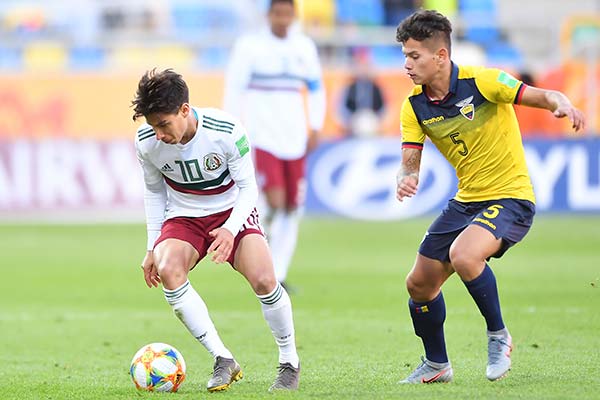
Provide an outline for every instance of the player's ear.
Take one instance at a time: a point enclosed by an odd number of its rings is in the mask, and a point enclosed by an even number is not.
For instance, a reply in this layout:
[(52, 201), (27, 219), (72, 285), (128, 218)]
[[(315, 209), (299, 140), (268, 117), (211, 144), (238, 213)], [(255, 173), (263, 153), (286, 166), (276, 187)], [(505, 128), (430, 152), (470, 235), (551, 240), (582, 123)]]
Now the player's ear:
[(181, 106), (179, 111), (180, 111), (183, 117), (187, 117), (191, 109), (189, 103), (183, 103)]
[(437, 59), (438, 63), (442, 63), (446, 61), (449, 57), (448, 56), (448, 51), (446, 48), (442, 47), (436, 53), (436, 61)]

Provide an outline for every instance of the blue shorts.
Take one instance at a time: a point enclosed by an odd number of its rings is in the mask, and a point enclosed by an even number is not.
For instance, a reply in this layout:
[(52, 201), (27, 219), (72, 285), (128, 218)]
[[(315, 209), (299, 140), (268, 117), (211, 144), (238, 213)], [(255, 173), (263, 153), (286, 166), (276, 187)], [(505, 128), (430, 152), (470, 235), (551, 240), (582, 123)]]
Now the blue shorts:
[(456, 238), (468, 225), (473, 224), (481, 226), (489, 231), (497, 238), (503, 240), (500, 250), (491, 257), (500, 258), (510, 247), (522, 240), (529, 230), (532, 224), (536, 206), (530, 201), (509, 198), (505, 199), (464, 203), (453, 199), (449, 201), (446, 207), (441, 214), (430, 226), (419, 248), (419, 253), (424, 256), (445, 262), (450, 262), (449, 253), (450, 247)]

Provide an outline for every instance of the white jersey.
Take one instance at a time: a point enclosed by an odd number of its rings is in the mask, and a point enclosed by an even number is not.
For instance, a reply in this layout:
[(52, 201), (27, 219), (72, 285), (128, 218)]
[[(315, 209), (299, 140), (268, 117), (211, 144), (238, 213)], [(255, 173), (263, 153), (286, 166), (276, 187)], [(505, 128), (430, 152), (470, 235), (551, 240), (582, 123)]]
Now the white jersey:
[(231, 215), (223, 226), (235, 236), (253, 209), (258, 195), (253, 166), (250, 155), (250, 146), (244, 129), (239, 122), (223, 111), (211, 108), (191, 108), (198, 119), (198, 127), (195, 135), (188, 143), (171, 145), (157, 139), (154, 131), (150, 125), (144, 124), (138, 129), (135, 144), (137, 155), (143, 170), (145, 186), (145, 205), (148, 233), (148, 250), (152, 249), (155, 241), (158, 237), (164, 220), (176, 217), (203, 217), (233, 208)]
[[(310, 38), (300, 32), (290, 31), (285, 39), (278, 38), (268, 29), (243, 37), (236, 42), (227, 68), (224, 101), (224, 108), (233, 115), (242, 119), (254, 146), (270, 153), (281, 159), (298, 159), (306, 153), (307, 137), (307, 128), (318, 131), (322, 130), (325, 114), (325, 96), (322, 80), (322, 75), (315, 44)], [(308, 91), (308, 124), (305, 110), (305, 104), (302, 91), (305, 87)]]

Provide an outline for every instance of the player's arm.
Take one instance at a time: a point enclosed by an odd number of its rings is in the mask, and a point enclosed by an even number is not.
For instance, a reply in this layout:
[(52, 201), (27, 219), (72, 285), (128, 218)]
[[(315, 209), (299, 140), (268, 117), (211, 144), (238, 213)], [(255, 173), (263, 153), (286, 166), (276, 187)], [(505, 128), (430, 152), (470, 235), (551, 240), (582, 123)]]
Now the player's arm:
[(551, 111), (555, 117), (560, 118), (567, 117), (572, 124), (572, 127), (577, 131), (584, 129), (585, 125), (585, 116), (580, 110), (573, 106), (568, 97), (559, 91), (543, 89), (530, 86), (526, 86), (522, 95), (520, 105), (545, 109)]
[(308, 91), (307, 105), (308, 111), (308, 121), (310, 129), (309, 136), (308, 149), (311, 150), (315, 148), (319, 142), (325, 118), (326, 110), (326, 96), (322, 76), (322, 71), (316, 47), (311, 41), (307, 47), (307, 60), (308, 78), (306, 84)]
[(583, 113), (572, 105), (569, 99), (562, 92), (538, 88), (526, 85), (513, 77), (509, 74), (501, 70), (493, 68), (482, 68), (476, 73), (475, 82), (478, 88), (485, 98), (492, 102), (499, 103), (514, 103), (527, 106), (545, 109), (551, 111), (557, 118), (568, 117), (572, 124), (573, 128), (577, 131), (584, 128), (585, 124), (585, 119)]
[(404, 197), (411, 197), (416, 194), (419, 180), (419, 173), (421, 160), (422, 148), (418, 148), (404, 147), (402, 150), (402, 163), (397, 175), (397, 189), (396, 196), (399, 201), (403, 201)]
[(233, 133), (226, 142), (229, 145), (223, 150), (227, 157), (228, 166), (231, 176), (239, 190), (238, 197), (231, 213), (229, 217), (222, 226), (208, 233), (214, 239), (209, 248), (207, 253), (212, 253), (212, 260), (217, 263), (225, 262), (228, 258), (233, 248), (234, 239), (244, 223), (250, 215), (256, 204), (258, 196), (258, 189), (256, 181), (254, 168), (251, 158), (250, 145), (245, 130), (241, 127), (239, 123), (236, 123)]
[(252, 51), (248, 48), (251, 44), (248, 38), (242, 38), (236, 42), (230, 56), (225, 75), (225, 85), (224, 92), (223, 109), (238, 118), (241, 118), (242, 111), (242, 103), (245, 91), (250, 80), (251, 72), (251, 57)]
[(147, 227), (147, 250), (142, 262), (142, 266), (144, 273), (144, 278), (148, 287), (157, 287), (160, 282), (153, 256), (153, 250), (154, 244), (160, 235), (161, 228), (164, 221), (164, 217), (167, 199), (166, 188), (160, 171), (145, 158), (138, 147), (136, 153), (142, 169), (144, 181), (144, 203)]
[(401, 114), (402, 148), (402, 161), (396, 179), (397, 187), (396, 196), (399, 201), (403, 201), (404, 197), (411, 197), (415, 195), (418, 187), (421, 158), (425, 136), (418, 121), (410, 102), (407, 98), (403, 104)]

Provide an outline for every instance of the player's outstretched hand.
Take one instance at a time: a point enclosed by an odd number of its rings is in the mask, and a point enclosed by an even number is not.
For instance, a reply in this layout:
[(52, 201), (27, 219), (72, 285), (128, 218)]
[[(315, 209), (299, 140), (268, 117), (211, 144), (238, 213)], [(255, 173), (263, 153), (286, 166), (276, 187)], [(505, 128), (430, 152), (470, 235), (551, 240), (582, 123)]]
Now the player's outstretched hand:
[(417, 192), (418, 182), (418, 177), (414, 174), (407, 175), (397, 175), (397, 189), (396, 196), (398, 200), (402, 202), (405, 197), (410, 197), (414, 196)]
[(208, 249), (208, 254), (212, 254), (212, 261), (216, 263), (223, 263), (228, 259), (233, 247), (234, 241), (234, 236), (230, 231), (223, 227), (219, 227), (209, 232), (209, 235), (214, 239)]
[(157, 269), (154, 263), (153, 255), (153, 251), (148, 251), (145, 256), (142, 263), (142, 267), (144, 275), (145, 282), (149, 288), (153, 287), (157, 287), (160, 283), (160, 278), (158, 274)]
[(585, 116), (581, 111), (570, 104), (566, 104), (568, 105), (559, 106), (553, 113), (555, 117), (560, 118), (567, 117), (572, 124), (573, 129), (577, 132), (585, 128)]

